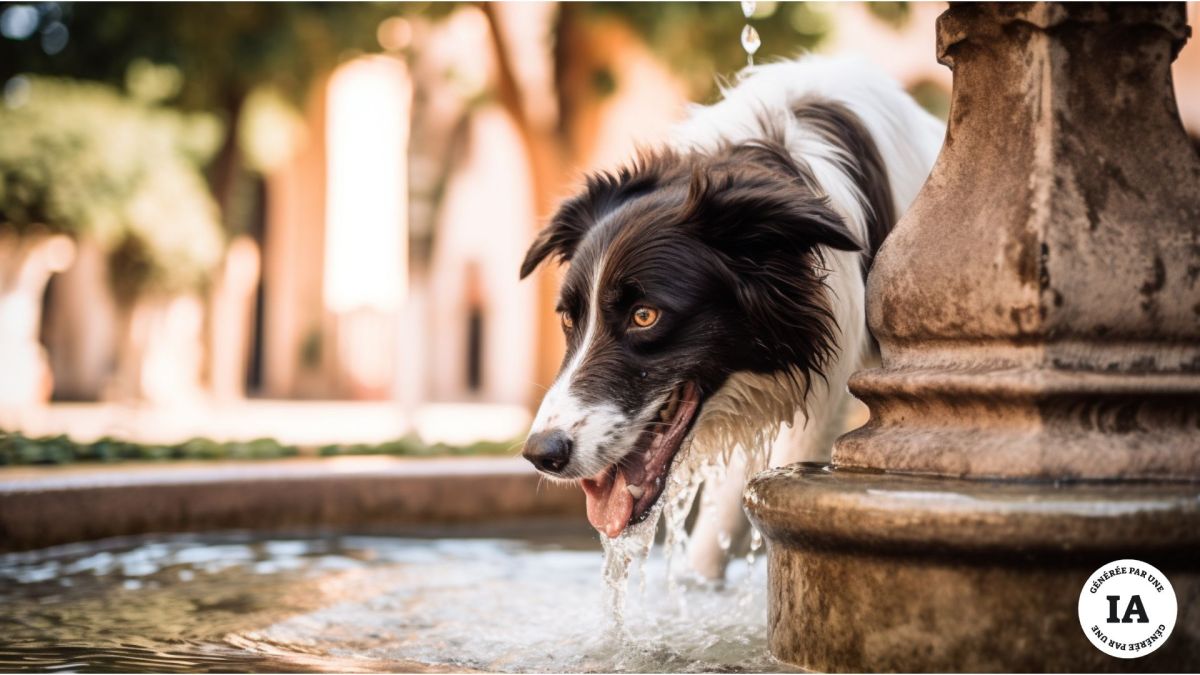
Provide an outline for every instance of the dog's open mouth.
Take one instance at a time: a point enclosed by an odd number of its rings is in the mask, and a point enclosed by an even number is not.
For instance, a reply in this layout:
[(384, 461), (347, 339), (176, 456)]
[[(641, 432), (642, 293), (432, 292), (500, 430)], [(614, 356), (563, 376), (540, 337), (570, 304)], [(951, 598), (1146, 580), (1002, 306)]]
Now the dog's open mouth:
[(618, 537), (627, 526), (644, 519), (665, 488), (667, 472), (699, 409), (700, 395), (698, 387), (689, 382), (676, 389), (660, 411), (658, 418), (651, 422), (639, 437), (634, 449), (619, 462), (581, 483), (586, 496), (588, 518), (593, 527), (610, 538)]

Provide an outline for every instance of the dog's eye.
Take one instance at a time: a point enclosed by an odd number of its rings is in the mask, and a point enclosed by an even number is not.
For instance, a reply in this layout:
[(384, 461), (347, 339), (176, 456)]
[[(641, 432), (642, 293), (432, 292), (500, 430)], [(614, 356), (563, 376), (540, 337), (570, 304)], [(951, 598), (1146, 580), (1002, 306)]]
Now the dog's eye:
[(634, 326), (638, 328), (647, 328), (653, 326), (658, 320), (660, 313), (657, 309), (646, 306), (637, 306), (632, 313), (631, 321)]
[(561, 323), (564, 330), (569, 330), (574, 327), (574, 323), (570, 315), (566, 312), (561, 312), (560, 315), (561, 319)]

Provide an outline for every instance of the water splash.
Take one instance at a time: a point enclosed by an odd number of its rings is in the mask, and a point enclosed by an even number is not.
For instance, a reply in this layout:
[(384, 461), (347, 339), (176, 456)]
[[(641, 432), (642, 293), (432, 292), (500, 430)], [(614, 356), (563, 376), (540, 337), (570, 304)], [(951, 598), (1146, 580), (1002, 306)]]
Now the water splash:
[[(745, 442), (727, 444), (720, 452), (706, 452), (689, 438), (668, 474), (667, 485), (661, 497), (643, 522), (630, 527), (616, 539), (601, 538), (605, 553), (603, 575), (606, 591), (606, 604), (618, 634), (625, 636), (627, 588), (634, 563), (641, 567), (639, 596), (646, 599), (647, 563), (657, 535), (661, 533), (667, 595), (682, 618), (689, 617), (689, 590), (719, 588), (723, 584), (702, 577), (693, 570), (688, 554), (691, 542), (688, 527), (689, 517), (697, 508), (702, 516), (713, 517), (716, 507), (716, 489), (726, 477), (735, 461), (744, 465), (747, 476), (766, 468), (776, 429), (761, 429)], [(751, 567), (762, 544), (761, 534), (754, 530), (750, 538), (750, 549), (745, 559)], [(730, 554), (734, 543), (730, 532), (717, 532), (717, 545), (726, 555)]]
[(633, 563), (638, 563), (642, 570), (641, 595), (645, 596), (646, 574), (646, 562), (654, 543), (655, 530), (649, 517), (645, 522), (629, 527), (623, 535), (613, 539), (600, 535), (601, 542), (604, 550), (603, 577), (605, 584), (606, 600), (615, 633), (620, 636), (624, 636), (626, 596)]
[(753, 565), (755, 562), (758, 551), (762, 548), (762, 536), (760, 531), (756, 528), (752, 527), (749, 548), (746, 558), (748, 564)]

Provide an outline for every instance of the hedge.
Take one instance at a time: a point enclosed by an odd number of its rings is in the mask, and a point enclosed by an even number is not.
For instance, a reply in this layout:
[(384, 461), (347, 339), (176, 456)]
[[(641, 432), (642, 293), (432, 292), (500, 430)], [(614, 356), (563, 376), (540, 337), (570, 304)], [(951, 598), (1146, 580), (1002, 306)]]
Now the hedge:
[[(196, 438), (174, 445), (141, 444), (105, 437), (90, 443), (75, 442), (65, 435), (30, 438), (22, 434), (0, 430), (0, 466), (27, 465), (58, 465), (74, 463), (106, 463), (128, 461), (207, 460), (255, 460), (294, 457), (304, 454), (298, 446), (278, 443), (275, 439), (263, 438), (242, 442), (218, 442), (204, 438)], [(515, 453), (516, 441), (483, 441), (461, 446), (441, 443), (428, 444), (413, 435), (399, 439), (378, 444), (361, 444), (329, 445), (317, 448), (315, 454), (321, 457), (366, 455), (381, 455), (415, 457), (502, 455)]]

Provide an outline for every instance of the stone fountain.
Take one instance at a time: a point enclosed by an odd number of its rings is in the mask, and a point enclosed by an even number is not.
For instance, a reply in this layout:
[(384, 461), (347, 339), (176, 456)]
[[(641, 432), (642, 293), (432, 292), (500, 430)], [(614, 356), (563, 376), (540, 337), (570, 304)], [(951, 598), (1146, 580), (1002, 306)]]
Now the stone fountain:
[[(938, 19), (938, 59), (955, 73), (946, 144), (922, 192), (877, 256), (868, 288), (868, 321), (882, 349), (882, 367), (857, 374), (849, 387), (872, 410), (869, 424), (837, 440), (831, 466), (800, 465), (762, 473), (746, 489), (747, 510), (768, 541), (771, 579), (770, 645), (777, 658), (815, 671), (1172, 670), (1200, 668), (1200, 158), (1189, 143), (1176, 109), (1170, 67), (1189, 35), (1184, 4), (992, 3), (954, 5)], [(1076, 604), (1089, 573), (1122, 557), (1145, 560), (1165, 572), (1178, 595), (1178, 624), (1160, 649), (1138, 660), (1116, 659), (1092, 647), (1080, 626)]]

